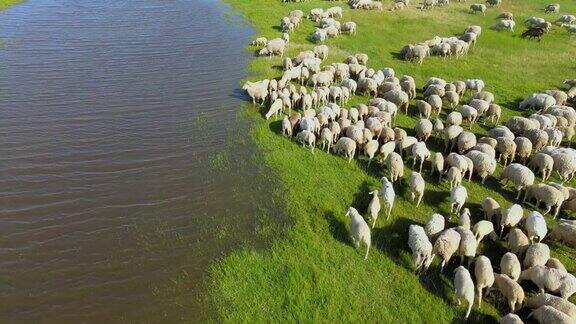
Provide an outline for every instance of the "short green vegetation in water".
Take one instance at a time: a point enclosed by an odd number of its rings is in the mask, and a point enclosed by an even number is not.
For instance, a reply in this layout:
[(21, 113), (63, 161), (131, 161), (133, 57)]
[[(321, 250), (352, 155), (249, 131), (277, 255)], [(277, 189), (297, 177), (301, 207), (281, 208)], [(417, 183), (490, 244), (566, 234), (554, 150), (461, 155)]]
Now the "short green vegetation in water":
[[(368, 261), (363, 260), (363, 251), (354, 251), (349, 236), (349, 220), (345, 215), (345, 207), (354, 206), (364, 215), (370, 198), (367, 192), (380, 187), (379, 179), (387, 173), (382, 165), (373, 162), (369, 168), (365, 158), (357, 158), (350, 164), (342, 157), (317, 150), (314, 154), (280, 134), (280, 120), (264, 121), (260, 107), (247, 104), (246, 108), (256, 119), (252, 135), (273, 171), (283, 195), (277, 206), (286, 208), (292, 221), (286, 230), (277, 231), (275, 243), (263, 250), (249, 248), (231, 253), (212, 266), (210, 294), (221, 319), (227, 322), (358, 322), (362, 321), (388, 323), (452, 322), (462, 319), (466, 308), (455, 305), (452, 271), (460, 261), (455, 257), (443, 275), (438, 274), (438, 257), (427, 273), (419, 277), (415, 273), (407, 243), (408, 225), (415, 223), (424, 224), (432, 213), (450, 214), (449, 185), (429, 176), (429, 164), (425, 163), (424, 177), (427, 182), (422, 205), (416, 209), (407, 190), (410, 168), (405, 169), (402, 184), (396, 188), (396, 202), (389, 221), (381, 214), (372, 235), (372, 247)], [(355, 21), (358, 25), (357, 35), (326, 40), (331, 52), (324, 64), (341, 61), (350, 54), (361, 52), (369, 54), (368, 66), (377, 69), (393, 67), (398, 77), (404, 74), (414, 76), (419, 90), (429, 77), (436, 76), (450, 81), (477, 78), (485, 80), (486, 90), (494, 93), (498, 104), (502, 106), (502, 123), (512, 116), (524, 113), (517, 110), (518, 102), (531, 93), (560, 87), (563, 79), (574, 78), (574, 56), (576, 52), (576, 39), (556, 25), (539, 43), (520, 38), (523, 20), (534, 15), (555, 21), (555, 15), (546, 15), (543, 10), (548, 0), (504, 0), (500, 8), (489, 8), (486, 15), (468, 13), (469, 2), (454, 2), (447, 6), (422, 12), (413, 5), (399, 12), (351, 10), (346, 3), (314, 0), (301, 3), (284, 3), (279, 0), (227, 0), (255, 26), (257, 36), (272, 38), (281, 36), (278, 27), (281, 18), (294, 9), (302, 9), (306, 15), (314, 7), (343, 6), (345, 16), (338, 21)], [(480, 25), (484, 29), (475, 47), (462, 59), (427, 58), (422, 65), (405, 62), (397, 57), (404, 44), (421, 42), (436, 36), (459, 36), (468, 25)], [(512, 187), (502, 187), (497, 180), (501, 171), (501, 166), (482, 186), (476, 177), (464, 183), (469, 195), (466, 207), (470, 208), (474, 222), (481, 218), (480, 202), (490, 195), (506, 208), (514, 202), (515, 192)], [(249, 81), (281, 76), (281, 59), (255, 58), (249, 63)], [(493, 294), (484, 301), (480, 310), (475, 306), (471, 316), (472, 321), (496, 321), (508, 306)], [(292, 35), (287, 57), (316, 46), (307, 39), (316, 27), (312, 21), (305, 20)], [(495, 269), (499, 268), (499, 258), (506, 250), (506, 244), (483, 239), (477, 253), (489, 256)], [(576, 271), (575, 250), (551, 242), (552, 255), (562, 261), (571, 272)], [(517, 25), (515, 33), (488, 30), (503, 11), (513, 11)], [(411, 134), (418, 116), (412, 99), (408, 116), (399, 113), (397, 124)], [(557, 0), (563, 13), (576, 13), (576, 3), (568, 0)], [(492, 126), (481, 122), (470, 129), (479, 136), (486, 133)], [(436, 153), (442, 149), (440, 141), (431, 137), (428, 147)], [(367, 101), (367, 97), (355, 96), (346, 107)], [(249, 51), (256, 52), (258, 48), (250, 46)], [(534, 208), (526, 204), (525, 212)], [(384, 9), (392, 4), (384, 1)], [(457, 221), (453, 216), (451, 227)]]

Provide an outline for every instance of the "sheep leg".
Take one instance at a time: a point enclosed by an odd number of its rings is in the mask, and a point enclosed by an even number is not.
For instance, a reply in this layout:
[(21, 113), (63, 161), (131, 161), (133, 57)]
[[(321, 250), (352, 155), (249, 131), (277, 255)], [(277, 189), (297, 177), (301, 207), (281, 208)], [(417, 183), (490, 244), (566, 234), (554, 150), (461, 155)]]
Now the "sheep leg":
[(418, 198), (416, 205), (418, 207), (422, 199), (423, 195), (423, 193), (421, 193)]
[(472, 302), (468, 301), (468, 306), (466, 314), (464, 318), (466, 320), (467, 320), (470, 314), (473, 304)]

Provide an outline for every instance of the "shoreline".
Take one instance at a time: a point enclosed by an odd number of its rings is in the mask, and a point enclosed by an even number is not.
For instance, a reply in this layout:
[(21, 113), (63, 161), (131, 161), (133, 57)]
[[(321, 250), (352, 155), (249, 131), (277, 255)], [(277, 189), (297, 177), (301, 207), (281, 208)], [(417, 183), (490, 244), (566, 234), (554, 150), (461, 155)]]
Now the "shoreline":
[(0, 11), (3, 11), (15, 5), (22, 3), (25, 0), (0, 0)]

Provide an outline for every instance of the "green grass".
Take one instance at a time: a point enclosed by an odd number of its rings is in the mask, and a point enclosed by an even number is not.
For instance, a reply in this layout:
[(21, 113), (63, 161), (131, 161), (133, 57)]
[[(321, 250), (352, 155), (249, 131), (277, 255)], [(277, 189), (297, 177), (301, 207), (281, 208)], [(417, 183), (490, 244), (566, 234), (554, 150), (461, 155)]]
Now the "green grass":
[(19, 3), (23, 2), (23, 0), (0, 0), (0, 11), (7, 9), (9, 7)]
[[(397, 201), (389, 221), (380, 216), (373, 233), (373, 244), (368, 261), (362, 261), (362, 253), (354, 250), (349, 239), (348, 220), (344, 215), (345, 207), (352, 205), (364, 214), (369, 200), (368, 191), (379, 187), (379, 178), (386, 173), (383, 166), (375, 163), (369, 169), (364, 158), (356, 159), (350, 164), (340, 157), (317, 150), (314, 154), (279, 134), (280, 121), (264, 121), (258, 107), (245, 105), (255, 121), (252, 136), (264, 154), (266, 164), (273, 170), (277, 185), (284, 192), (277, 208), (285, 208), (291, 216), (290, 226), (276, 233), (276, 241), (266, 250), (248, 248), (230, 254), (213, 265), (211, 271), (210, 293), (220, 318), (227, 322), (408, 322), (457, 322), (463, 315), (465, 307), (456, 307), (453, 296), (452, 271), (458, 262), (453, 262), (444, 275), (439, 275), (435, 263), (428, 273), (420, 277), (415, 276), (407, 243), (407, 228), (410, 223), (424, 223), (433, 212), (449, 214), (449, 185), (428, 177), (429, 166), (425, 163), (427, 185), (422, 205), (417, 209), (409, 200), (406, 183), (411, 169), (405, 170), (405, 178), (397, 190)], [(563, 79), (574, 77), (576, 41), (557, 26), (539, 42), (520, 39), (521, 21), (533, 15), (554, 19), (540, 10), (550, 1), (536, 0), (505, 0), (500, 9), (489, 9), (485, 16), (468, 14), (466, 3), (454, 3), (447, 7), (421, 12), (413, 7), (401, 12), (351, 11), (344, 2), (311, 1), (298, 4), (286, 4), (276, 0), (227, 0), (255, 26), (256, 36), (277, 37), (281, 34), (276, 28), (281, 17), (294, 9), (302, 9), (306, 14), (311, 8), (341, 5), (345, 10), (342, 20), (358, 22), (358, 35), (327, 40), (331, 52), (325, 64), (342, 60), (349, 54), (364, 52), (370, 56), (369, 68), (393, 67), (397, 75), (408, 74), (415, 78), (419, 87), (431, 76), (440, 76), (448, 80), (482, 78), (503, 109), (503, 120), (522, 113), (515, 109), (517, 102), (530, 93), (560, 86)], [(394, 56), (405, 44), (423, 41), (436, 35), (449, 36), (459, 34), (470, 24), (480, 24), (484, 30), (475, 48), (463, 59), (428, 58), (421, 66), (399, 60)], [(504, 207), (512, 204), (515, 194), (511, 188), (502, 188), (495, 178), (489, 178), (483, 187), (475, 177), (472, 182), (464, 181), (469, 193), (468, 207), (477, 221), (481, 216), (479, 202), (487, 196), (495, 197)], [(280, 58), (255, 58), (249, 64), (249, 81), (280, 76)], [(306, 21), (291, 35), (290, 56), (313, 47), (307, 38), (314, 28), (313, 22)], [(471, 316), (473, 321), (494, 321), (506, 307), (491, 296), (479, 312), (476, 308)], [(516, 34), (488, 30), (501, 11), (512, 11), (518, 24)], [(494, 266), (498, 266), (500, 255), (505, 252), (505, 245), (484, 240), (478, 252), (490, 256)], [(572, 271), (576, 270), (574, 249), (554, 244), (553, 253)], [(416, 118), (412, 101), (409, 116), (400, 115), (397, 123), (411, 134)], [(576, 2), (560, 0), (562, 13), (576, 13)], [(489, 126), (474, 125), (471, 130), (478, 134), (485, 134)], [(354, 97), (348, 106), (367, 101), (366, 97)], [(438, 151), (439, 147), (432, 138), (432, 150)]]

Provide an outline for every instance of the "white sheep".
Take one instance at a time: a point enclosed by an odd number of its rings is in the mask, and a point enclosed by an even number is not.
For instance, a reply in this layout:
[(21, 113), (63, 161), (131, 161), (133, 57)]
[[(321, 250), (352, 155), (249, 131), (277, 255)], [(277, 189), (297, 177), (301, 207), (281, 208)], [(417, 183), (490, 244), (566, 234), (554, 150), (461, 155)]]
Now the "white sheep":
[(549, 178), (551, 174), (553, 169), (554, 161), (552, 157), (545, 153), (539, 152), (534, 154), (532, 158), (528, 164), (529, 167), (536, 171), (541, 173), (542, 180), (545, 181)]
[(450, 196), (451, 208), (451, 212), (458, 213), (460, 213), (461, 208), (462, 208), (466, 201), (468, 197), (468, 194), (466, 188), (460, 185), (456, 187), (454, 187), (451, 191)]
[(307, 131), (309, 130), (305, 130), (300, 132), (296, 135), (296, 139), (297, 141), (302, 143), (302, 147), (306, 147), (304, 146), (307, 145), (311, 148), (311, 152), (314, 153), (314, 150), (316, 138), (313, 132)]
[(393, 152), (388, 155), (387, 164), (389, 170), (390, 176), (390, 181), (393, 183), (403, 177), (404, 170), (404, 166), (402, 158), (399, 153)]
[(485, 219), (492, 222), (492, 218), (499, 213), (500, 209), (500, 206), (498, 202), (492, 198), (491, 197), (487, 197), (482, 201), (481, 205), (485, 215)]
[(450, 167), (450, 168), (447, 173), (447, 178), (450, 183), (450, 187), (451, 191), (454, 187), (459, 187), (462, 181), (462, 171), (458, 168), (454, 167)]
[(567, 315), (574, 320), (576, 320), (576, 306), (570, 302), (560, 297), (545, 293), (541, 293), (537, 295), (527, 299), (524, 306), (535, 309), (545, 305), (550, 306), (558, 310)]
[(517, 255), (523, 254), (528, 247), (530, 243), (528, 238), (521, 229), (517, 228), (513, 228), (507, 235), (508, 247), (512, 253), (519, 254)]
[(506, 19), (502, 19), (499, 21), (491, 27), (493, 29), (498, 31), (505, 30), (509, 30), (513, 32), (514, 32), (515, 23), (514, 20)]
[(553, 207), (556, 207), (552, 217), (556, 218), (560, 210), (561, 206), (565, 199), (564, 193), (558, 189), (552, 186), (541, 183), (537, 183), (539, 184), (534, 184), (528, 187), (525, 194), (524, 201), (536, 200), (535, 206), (538, 207), (542, 203), (544, 203), (546, 207), (544, 214), (545, 215), (550, 212)]
[(442, 154), (443, 153), (436, 152), (438, 153), (431, 153), (428, 159), (431, 163), (431, 170), (430, 174), (432, 175), (436, 172), (440, 173), (439, 174), (439, 181), (441, 181), (442, 175), (444, 168), (444, 158)]
[(447, 229), (440, 233), (433, 246), (433, 258), (438, 254), (442, 260), (440, 268), (440, 272), (442, 272), (444, 267), (450, 260), (453, 255), (458, 250), (461, 238), (459, 233), (453, 229)]
[(409, 225), (409, 235), (408, 244), (412, 252), (412, 256), (414, 263), (416, 267), (416, 273), (420, 270), (424, 271), (428, 269), (432, 261), (432, 244), (429, 239), (425, 232), (424, 228), (418, 225)]
[(481, 220), (475, 224), (472, 229), (478, 243), (479, 244), (483, 238), (487, 235), (495, 241), (497, 240), (497, 236), (495, 232), (494, 231), (494, 227), (493, 223), (485, 220)]
[(395, 199), (395, 192), (393, 187), (393, 183), (389, 181), (386, 177), (382, 177), (381, 180), (382, 185), (380, 195), (384, 198), (385, 208), (385, 214), (387, 215), (387, 219), (389, 219), (394, 203)]
[(458, 221), (458, 225), (461, 227), (468, 229), (470, 229), (471, 225), (471, 214), (469, 209), (467, 208), (463, 208), (459, 216)]
[(473, 232), (466, 228), (459, 226), (454, 229), (460, 234), (460, 240), (458, 249), (457, 254), (460, 255), (460, 263), (463, 264), (466, 257), (468, 261), (467, 265), (469, 268), (476, 254), (477, 249), (478, 245), (475, 238)]
[(551, 233), (549, 237), (553, 240), (562, 242), (576, 249), (576, 225), (573, 225), (567, 222), (560, 220), (559, 224), (554, 229)]
[(501, 237), (505, 227), (515, 227), (521, 220), (523, 216), (523, 211), (522, 207), (518, 204), (514, 204), (509, 208), (503, 211), (501, 216), (500, 225), (500, 237)]
[(567, 273), (568, 272), (564, 265), (561, 262), (561, 261), (555, 258), (550, 258), (547, 262), (545, 266), (549, 268), (554, 268), (558, 270), (563, 273)]
[(355, 208), (349, 207), (345, 215), (350, 217), (351, 221), (351, 237), (354, 245), (357, 250), (360, 246), (360, 243), (364, 243), (366, 246), (366, 250), (364, 258), (365, 260), (367, 259), (371, 243), (371, 235), (369, 226)]
[(511, 313), (508, 314), (500, 319), (498, 323), (501, 324), (524, 324), (524, 323), (518, 315)]
[(558, 293), (560, 294), (562, 298), (567, 300), (570, 296), (576, 292), (576, 277), (568, 273), (564, 273), (556, 269), (537, 265), (523, 271), (520, 276), (519, 281), (529, 280), (536, 284), (540, 290), (541, 293), (547, 290), (551, 292)]
[(524, 225), (527, 235), (531, 243), (536, 242), (541, 242), (547, 234), (547, 227), (546, 222), (543, 215), (536, 211), (532, 211), (526, 218)]
[(527, 269), (537, 265), (544, 266), (550, 257), (550, 249), (546, 244), (542, 243), (536, 243), (528, 246), (525, 253), (524, 257), (523, 266)]
[(424, 192), (425, 186), (425, 182), (423, 178), (420, 173), (416, 172), (412, 172), (411, 175), (409, 184), (410, 186), (411, 197), (412, 201), (416, 201), (416, 207), (418, 207), (422, 199)]
[(474, 283), (468, 270), (462, 266), (459, 266), (455, 271), (454, 283), (455, 291), (455, 296), (459, 306), (462, 301), (466, 301), (468, 305), (467, 306), (467, 310), (464, 319), (467, 320), (470, 314), (474, 301)]
[(356, 142), (353, 140), (347, 137), (341, 137), (337, 142), (332, 148), (333, 152), (337, 154), (343, 154), (347, 159), (348, 157), (349, 164), (351, 161), (354, 157), (356, 150)]
[(368, 206), (368, 211), (369, 217), (372, 221), (372, 228), (374, 228), (379, 213), (381, 209), (381, 206), (379, 198), (379, 190), (375, 190), (368, 193), (373, 196)]
[(476, 258), (475, 263), (475, 268), (476, 290), (478, 301), (478, 307), (480, 310), (482, 298), (482, 292), (485, 287), (486, 289), (486, 294), (490, 290), (494, 283), (494, 274), (493, 270), (492, 265), (489, 258), (485, 256), (481, 255)]
[(500, 269), (501, 273), (506, 275), (517, 282), (521, 272), (521, 265), (519, 259), (514, 253), (508, 252), (502, 256), (500, 263)]
[(534, 93), (522, 101), (519, 105), (519, 109), (524, 110), (530, 108), (535, 109), (541, 111), (548, 109), (556, 104), (556, 100), (551, 96), (545, 93)]
[(517, 163), (512, 163), (505, 167), (501, 174), (500, 180), (503, 180), (505, 185), (509, 180), (513, 184), (518, 193), (515, 200), (519, 200), (523, 189), (529, 186), (533, 185), (535, 178), (534, 173), (527, 167), (521, 164)]
[(465, 157), (472, 161), (472, 165), (474, 170), (481, 179), (481, 183), (483, 184), (487, 176), (491, 175), (495, 172), (496, 168), (496, 160), (489, 155), (480, 151), (472, 150), (467, 153)]
[(562, 324), (574, 324), (574, 320), (567, 315), (551, 306), (545, 305), (538, 308), (529, 314), (528, 318), (534, 317), (539, 323), (543, 324), (547, 323)]
[(525, 298), (525, 294), (521, 286), (514, 280), (513, 280), (504, 274), (494, 274), (495, 279), (494, 282), (495, 286), (504, 296), (507, 299), (510, 310), (513, 313), (516, 309), (520, 309)]
[(431, 153), (430, 152), (427, 148), (425, 143), (423, 142), (417, 142), (419, 143), (415, 143), (412, 147), (412, 154), (413, 162), (412, 167), (413, 169), (416, 163), (418, 159), (419, 160), (420, 160), (419, 168), (419, 172), (422, 172), (422, 168), (424, 161), (424, 160), (428, 159)]
[(477, 79), (469, 79), (465, 81), (466, 87), (466, 89), (473, 90), (475, 90), (477, 94), (477, 92), (481, 92), (484, 88), (485, 85), (483, 80)]
[(378, 140), (371, 140), (367, 142), (364, 147), (364, 150), (369, 159), (368, 166), (369, 166), (371, 162), (374, 157), (375, 153), (378, 152), (379, 144)]
[(333, 134), (329, 128), (325, 127), (326, 128), (322, 128), (320, 135), (320, 140), (322, 148), (323, 151), (324, 149), (325, 148), (328, 153), (329, 151), (334, 138)]
[(433, 242), (435, 242), (436, 238), (445, 228), (445, 217), (439, 214), (435, 213), (431, 217), (425, 226), (425, 232), (429, 239)]

